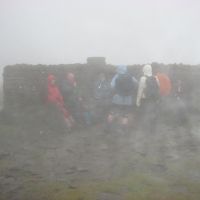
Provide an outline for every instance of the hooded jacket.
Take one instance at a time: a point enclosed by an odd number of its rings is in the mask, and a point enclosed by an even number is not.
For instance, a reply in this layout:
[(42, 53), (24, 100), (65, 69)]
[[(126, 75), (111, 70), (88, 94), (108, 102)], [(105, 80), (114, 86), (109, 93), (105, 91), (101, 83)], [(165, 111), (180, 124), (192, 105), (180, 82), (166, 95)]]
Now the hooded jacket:
[(63, 97), (62, 96), (59, 89), (58, 88), (55, 83), (52, 82), (55, 82), (55, 76), (53, 75), (49, 75), (48, 78), (48, 102), (54, 103), (62, 105), (64, 105)]
[(119, 75), (122, 74), (126, 74), (127, 72), (127, 66), (123, 65), (119, 65), (118, 67), (117, 65), (117, 71), (116, 69), (117, 73), (113, 78), (111, 82), (111, 88), (115, 88), (115, 82)]
[[(132, 96), (122, 96), (118, 94), (115, 94), (113, 97), (113, 98), (112, 102), (117, 105), (124, 105), (128, 106), (132, 105), (133, 101), (133, 100)], [(117, 66), (117, 73), (113, 78), (111, 82), (111, 88), (114, 89), (116, 84), (116, 80), (119, 76), (119, 75), (128, 73), (127, 66), (125, 65), (121, 65)], [(137, 80), (133, 77), (132, 76), (133, 81), (135, 84), (136, 86), (137, 84)]]
[[(151, 65), (145, 65), (143, 68), (143, 75), (140, 79), (139, 83), (137, 96), (136, 105), (139, 107), (141, 103), (141, 100), (146, 98), (145, 96), (146, 80), (147, 78), (145, 77), (151, 77), (152, 75), (152, 69)], [(157, 79), (158, 85), (159, 83)]]
[(66, 75), (66, 79), (70, 85), (70, 86), (75, 87), (77, 86), (77, 84), (74, 73), (70, 72)]

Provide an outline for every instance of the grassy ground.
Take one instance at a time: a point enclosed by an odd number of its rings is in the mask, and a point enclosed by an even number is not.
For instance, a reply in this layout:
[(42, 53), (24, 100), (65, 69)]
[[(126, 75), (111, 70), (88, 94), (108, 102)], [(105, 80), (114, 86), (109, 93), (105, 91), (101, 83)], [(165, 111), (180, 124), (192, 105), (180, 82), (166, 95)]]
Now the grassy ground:
[[(54, 125), (50, 124), (48, 120), (52, 120), (52, 115), (43, 120), (47, 113), (43, 109), (29, 108), (28, 113), (34, 113), (34, 115), (27, 115), (27, 113), (18, 113), (9, 121), (7, 118), (6, 123), (1, 123), (0, 128), (0, 200), (24, 200), (28, 199), (33, 200), (39, 199), (58, 200), (168, 200), (198, 200), (200, 197), (200, 165), (199, 150), (191, 151), (185, 139), (184, 133), (181, 132), (183, 138), (177, 136), (175, 132), (167, 129), (152, 137), (150, 147), (147, 154), (143, 154), (144, 146), (146, 143), (146, 136), (134, 131), (134, 130), (127, 135), (114, 133), (109, 135), (104, 133), (100, 126), (78, 129), (74, 132), (68, 133), (62, 126), (62, 130), (57, 129), (57, 124), (54, 120)], [(198, 145), (199, 130), (198, 125), (193, 127), (193, 134)]]

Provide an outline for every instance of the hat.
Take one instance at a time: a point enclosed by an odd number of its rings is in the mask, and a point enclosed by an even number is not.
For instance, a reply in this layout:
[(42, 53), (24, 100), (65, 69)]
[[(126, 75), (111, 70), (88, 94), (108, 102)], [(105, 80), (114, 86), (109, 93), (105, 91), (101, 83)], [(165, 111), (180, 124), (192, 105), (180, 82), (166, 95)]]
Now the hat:
[(151, 65), (148, 64), (143, 67), (143, 71), (144, 75), (148, 76), (152, 76), (152, 69)]
[(125, 65), (118, 65), (117, 68), (117, 73), (119, 74), (123, 74), (127, 73), (127, 66)]

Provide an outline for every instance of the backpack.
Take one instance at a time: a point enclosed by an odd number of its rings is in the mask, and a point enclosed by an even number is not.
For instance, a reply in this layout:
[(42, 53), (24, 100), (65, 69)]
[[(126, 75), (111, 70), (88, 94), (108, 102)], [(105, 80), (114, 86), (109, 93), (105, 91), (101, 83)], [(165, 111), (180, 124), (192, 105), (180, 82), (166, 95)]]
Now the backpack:
[(154, 100), (158, 100), (160, 96), (159, 86), (155, 77), (153, 76), (146, 76), (146, 84), (145, 95), (146, 99), (156, 101)]
[(156, 76), (159, 81), (159, 85), (160, 93), (161, 96), (169, 96), (171, 92), (172, 86), (170, 78), (165, 74), (163, 73), (158, 73)]
[(135, 87), (134, 82), (131, 75), (127, 74), (119, 74), (115, 82), (115, 89), (118, 95), (119, 94), (121, 96), (131, 96), (133, 92), (134, 88)]

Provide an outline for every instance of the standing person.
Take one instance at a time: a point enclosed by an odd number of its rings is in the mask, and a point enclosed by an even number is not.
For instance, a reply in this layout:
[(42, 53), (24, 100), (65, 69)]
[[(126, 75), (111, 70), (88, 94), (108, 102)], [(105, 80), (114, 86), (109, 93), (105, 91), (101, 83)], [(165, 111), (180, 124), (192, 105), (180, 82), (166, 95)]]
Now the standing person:
[(136, 103), (137, 107), (141, 107), (140, 112), (141, 110), (141, 118), (139, 124), (140, 122), (140, 127), (142, 127), (146, 129), (144, 130), (151, 133), (155, 132), (155, 125), (157, 112), (157, 108), (159, 100), (160, 95), (159, 92), (159, 83), (155, 76), (154, 77), (152, 73), (152, 69), (151, 65), (145, 65), (143, 68), (143, 74), (140, 79), (139, 84), (138, 90)]
[[(173, 122), (177, 123), (176, 124), (176, 132), (179, 133), (178, 137), (184, 138), (186, 142), (185, 145), (185, 147), (189, 148), (190, 150), (194, 151), (198, 150), (198, 144), (197, 146), (196, 140), (192, 132), (192, 121), (190, 118), (190, 110), (187, 103), (186, 104), (185, 96), (186, 91), (184, 87), (184, 81), (180, 79), (178, 79), (177, 82), (177, 84), (174, 89), (175, 89), (175, 93), (174, 110), (174, 115)], [(178, 130), (178, 126), (180, 129), (182, 126), (183, 130)], [(184, 134), (183, 132), (184, 129)]]
[(61, 90), (63, 97), (65, 105), (70, 108), (71, 111), (72, 107), (74, 107), (75, 101), (76, 103), (75, 97), (76, 99), (76, 90), (77, 84), (74, 73), (70, 72), (68, 72), (63, 79), (61, 83)]
[(156, 77), (159, 83), (159, 87), (160, 97), (159, 107), (160, 119), (163, 120), (164, 120), (164, 122), (168, 121), (168, 120), (170, 116), (170, 112), (169, 112), (172, 102), (172, 85), (171, 80), (167, 74), (162, 71), (162, 70), (157, 68), (156, 73)]
[(82, 103), (81, 99), (82, 99), (78, 93), (78, 90), (76, 78), (74, 73), (70, 72), (68, 72), (62, 81), (61, 86), (61, 90), (63, 97), (65, 106), (67, 107), (70, 112), (77, 123), (81, 123), (83, 119), (82, 112)]
[(98, 77), (95, 83), (94, 94), (95, 99), (104, 99), (104, 98), (108, 99), (110, 96), (110, 84), (108, 80), (106, 79), (106, 75), (104, 73), (100, 73), (98, 76)]
[(85, 97), (81, 95), (80, 89), (78, 84), (77, 83), (76, 78), (74, 73), (70, 72), (68, 72), (62, 82), (61, 89), (64, 99), (65, 104), (68, 108), (73, 117), (77, 123), (75, 124), (79, 126), (86, 125), (91, 125), (93, 122), (95, 117), (94, 116), (92, 105), (92, 103), (87, 101)]
[(65, 107), (64, 105), (63, 96), (61, 94), (59, 89), (56, 84), (56, 80), (54, 75), (50, 74), (49, 76), (48, 74), (48, 102), (57, 107), (63, 114), (67, 125), (69, 129), (71, 129), (73, 124), (73, 119), (68, 111)]
[(131, 106), (133, 103), (134, 91), (136, 90), (137, 86), (137, 80), (132, 76), (128, 73), (127, 66), (123, 65), (119, 65), (117, 68), (117, 73), (113, 78), (111, 82), (111, 88), (114, 90), (115, 94), (113, 97), (112, 102), (115, 105), (125, 107), (131, 107)]
[(158, 71), (156, 74), (156, 77), (159, 82), (159, 85), (160, 95), (165, 98), (166, 97), (170, 96), (171, 94), (172, 86), (171, 81), (168, 75), (162, 72)]
[(184, 90), (183, 81), (179, 79), (178, 79), (174, 89), (174, 99), (173, 103), (174, 107), (174, 117), (175, 115), (174, 121), (178, 126), (182, 126), (186, 128), (185, 129), (189, 134), (191, 131), (191, 126), (189, 114), (189, 109), (185, 100), (184, 95)]
[(110, 83), (107, 79), (105, 74), (104, 73), (100, 73), (97, 78), (96, 83), (95, 81), (94, 91), (95, 107), (95, 111), (96, 119), (98, 122), (102, 120), (107, 115), (111, 102), (111, 88)]
[[(115, 76), (113, 78), (111, 82), (111, 88), (113, 89), (114, 93), (114, 95), (112, 99), (112, 103), (117, 113), (118, 114), (123, 115), (122, 120), (122, 124), (127, 125), (128, 123), (128, 112), (129, 114), (133, 107), (134, 96), (135, 92), (137, 89), (137, 80), (132, 76), (128, 73), (127, 66), (123, 65), (119, 65), (121, 66), (117, 66), (117, 72)], [(108, 122), (111, 123), (114, 119), (115, 117), (115, 113), (110, 113), (108, 117)]]

